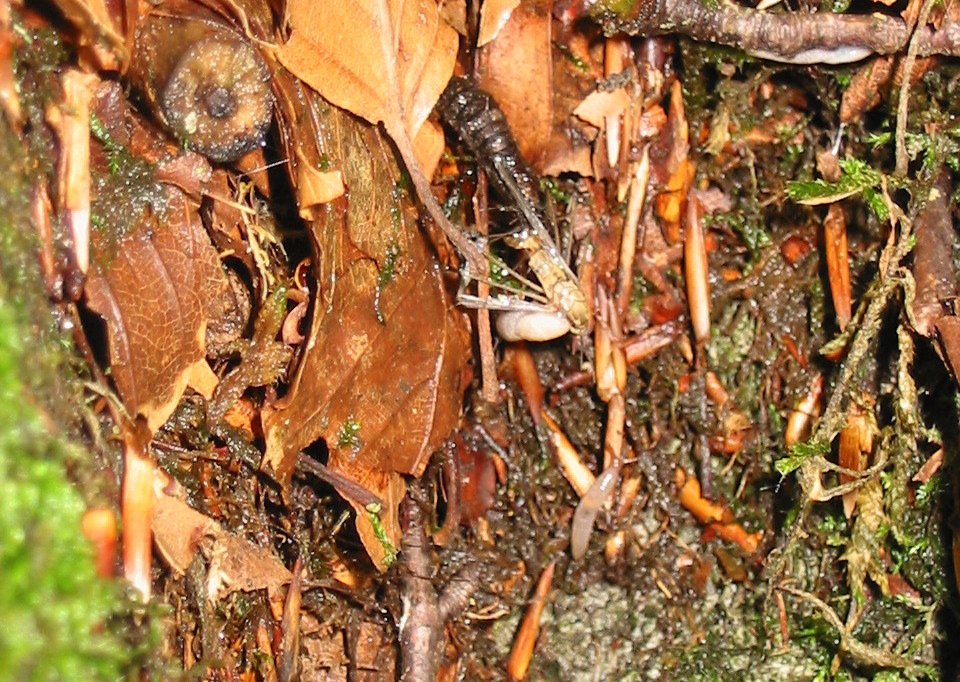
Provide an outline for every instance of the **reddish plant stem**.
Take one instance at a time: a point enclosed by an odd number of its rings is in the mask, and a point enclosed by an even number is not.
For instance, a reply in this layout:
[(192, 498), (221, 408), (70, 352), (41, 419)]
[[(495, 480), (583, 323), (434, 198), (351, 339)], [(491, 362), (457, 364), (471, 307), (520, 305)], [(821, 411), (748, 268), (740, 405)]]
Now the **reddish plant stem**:
[[(454, 536), (459, 527), (461, 518), (461, 483), (459, 457), (460, 455), (458, 442), (452, 437), (446, 441), (442, 447), (443, 457), (442, 473), (446, 495), (446, 511), (442, 526), (433, 536), (433, 541), (440, 547), (446, 546)], [(459, 444), (462, 446), (462, 439)]]
[[(498, 402), (499, 398), (499, 382), (497, 374), (490, 320), (490, 310), (481, 307), (477, 312), (477, 327), (481, 369), (481, 396), (484, 401), (491, 404)], [(473, 197), (474, 219), (477, 231), (485, 237), (488, 233), (488, 185), (485, 172), (480, 171), (478, 175), (477, 189)], [(483, 300), (489, 297), (490, 289), (486, 277), (480, 277), (477, 283), (477, 293), (479, 298)]]

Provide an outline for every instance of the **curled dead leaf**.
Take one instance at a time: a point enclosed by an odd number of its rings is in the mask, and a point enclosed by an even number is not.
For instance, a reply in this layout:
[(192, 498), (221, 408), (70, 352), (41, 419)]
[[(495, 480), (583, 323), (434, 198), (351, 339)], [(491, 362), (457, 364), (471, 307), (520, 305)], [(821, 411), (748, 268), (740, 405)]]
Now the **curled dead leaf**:
[(109, 246), (102, 232), (94, 232), (94, 250), (102, 252), (111, 249), (115, 251), (113, 258), (95, 262), (86, 285), (86, 299), (89, 307), (107, 322), (111, 375), (130, 414), (143, 414), (152, 432), (163, 424), (175, 408), (188, 383), (209, 389), (212, 380), (205, 358), (204, 336), (208, 318), (206, 296), (217, 290), (223, 277), (217, 254), (195, 212), (177, 190), (169, 189), (170, 209), (167, 216), (149, 215), (115, 246)]
[(314, 294), (312, 324), (303, 345), (304, 352), (288, 395), (262, 412), (267, 449), (263, 464), (284, 486), (290, 480), (300, 452), (321, 440), (329, 452), (327, 467), (350, 478), (384, 501), (381, 509), (374, 514), (359, 500), (347, 498), (357, 511), (357, 527), (368, 553), (382, 570), (401, 539), (395, 509), (404, 492), (403, 475), (420, 476), (432, 451), (456, 425), (459, 418), (462, 372), (470, 350), (461, 315), (452, 308), (441, 273), (415, 220), (414, 205), (401, 189), (400, 174), (389, 145), (380, 131), (330, 107), (320, 120), (336, 142), (326, 150), (333, 164), (342, 167), (350, 195), (334, 204), (331, 211), (316, 212), (309, 233), (322, 257), (315, 262), (317, 280), (323, 284)]
[[(405, 139), (413, 143), (451, 75), (458, 46), (457, 33), (444, 23), (433, 1), (366, 0), (362, 2), (313, 2), (309, 0), (293, 0), (287, 4), (287, 16), (291, 31), (290, 39), (278, 49), (277, 57), (284, 66), (331, 102), (375, 124), (381, 122), (401, 148)], [(439, 158), (418, 158), (423, 169), (434, 168)], [(435, 150), (436, 145), (420, 144), (421, 149)]]
[(477, 48), (481, 47), (495, 39), (509, 19), (515, 8), (520, 4), (519, 0), (485, 0), (481, 6), (480, 15), (480, 22), (477, 40)]
[(603, 128), (607, 118), (620, 115), (630, 103), (629, 97), (623, 87), (610, 91), (596, 91), (587, 96), (573, 111), (574, 115), (598, 128)]
[(215, 603), (232, 592), (265, 589), (272, 595), (277, 594), (280, 588), (292, 579), (291, 573), (270, 550), (255, 545), (249, 541), (226, 531), (213, 519), (191, 508), (187, 503), (173, 497), (160, 495), (155, 504), (152, 525), (157, 550), (166, 563), (180, 576), (186, 572), (198, 552), (202, 551), (209, 563), (207, 577), (207, 599)]
[(341, 170), (323, 171), (317, 169), (301, 156), (297, 165), (298, 180), (297, 185), (299, 199), (300, 217), (308, 221), (312, 216), (311, 209), (320, 204), (326, 203), (343, 195), (345, 191), (343, 176)]

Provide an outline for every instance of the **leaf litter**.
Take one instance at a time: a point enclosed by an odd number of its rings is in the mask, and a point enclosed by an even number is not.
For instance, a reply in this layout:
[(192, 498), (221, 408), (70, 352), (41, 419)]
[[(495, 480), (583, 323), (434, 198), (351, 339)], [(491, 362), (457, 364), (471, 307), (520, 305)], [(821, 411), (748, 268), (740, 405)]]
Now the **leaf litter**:
[[(867, 39), (858, 15), (711, 8), (682, 26), (693, 39), (736, 44), (781, 66), (660, 32), (674, 30), (684, 2), (662, 3), (648, 16), (608, 2), (590, 10), (606, 31), (558, 4), (391, 2), (336, 3), (176, 0), (137, 16), (60, 1), (78, 70), (63, 72), (58, 107), (38, 113), (25, 80), (22, 105), (3, 87), (4, 114), (51, 126), (59, 164), (49, 180), (57, 224), (39, 235), (52, 305), (79, 320), (77, 346), (89, 365), (91, 453), (123, 489), (123, 572), (142, 594), (177, 607), (163, 635), (182, 666), (253, 679), (437, 679), (678, 677), (948, 679), (955, 667), (951, 527), (958, 351), (952, 226), (953, 64), (928, 55), (952, 52), (953, 7), (882, 16)], [(203, 40), (240, 41), (264, 65), (275, 126), (236, 162), (213, 165), (190, 149), (199, 143), (164, 110), (165, 69), (205, 71), (180, 59), (203, 52)], [(585, 334), (541, 344), (494, 344), (484, 315), (456, 306), (475, 280), (524, 324), (540, 325), (547, 273), (568, 271), (590, 318)], [(487, 91), (507, 122), (479, 146), (442, 127), (434, 107), (456, 72)], [(486, 171), (508, 162), (506, 134), (515, 139), (528, 190), (487, 193)], [(195, 105), (221, 118), (244, 110), (229, 88), (200, 86)], [(872, 51), (886, 54), (859, 70), (789, 66), (860, 59)], [(522, 247), (531, 217), (544, 221), (540, 251)], [(484, 356), (484, 392), (473, 382), (473, 331)], [(796, 17), (779, 46), (765, 38), (784, 16)], [(926, 16), (906, 58), (907, 27)], [(443, 17), (463, 16), (460, 37)], [(138, 30), (154, 20), (172, 31)], [(151, 570), (151, 541), (163, 562)]]

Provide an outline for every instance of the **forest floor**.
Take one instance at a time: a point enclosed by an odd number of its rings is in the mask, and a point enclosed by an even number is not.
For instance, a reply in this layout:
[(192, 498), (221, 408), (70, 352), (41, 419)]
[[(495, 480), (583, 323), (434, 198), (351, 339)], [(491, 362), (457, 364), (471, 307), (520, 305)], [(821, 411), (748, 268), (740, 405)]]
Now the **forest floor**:
[[(937, 40), (956, 19), (952, 2), (845, 7), (786, 2), (766, 12), (714, 7), (674, 20), (681, 3), (576, 5), (547, 2), (331, 3), (181, 0), (134, 7), (63, 0), (33, 7), (7, 3), (0, 18), (0, 166), (8, 169), (0, 203), (0, 503), (9, 531), (0, 533), (0, 621), (20, 623), (0, 644), (2, 679), (445, 680), (835, 680), (956, 679), (958, 623), (954, 522), (960, 408), (954, 362), (960, 362), (955, 178), (960, 147), (960, 71)], [(884, 12), (864, 54), (838, 17), (864, 19)], [(777, 47), (756, 32), (761, 16), (791, 17)]]

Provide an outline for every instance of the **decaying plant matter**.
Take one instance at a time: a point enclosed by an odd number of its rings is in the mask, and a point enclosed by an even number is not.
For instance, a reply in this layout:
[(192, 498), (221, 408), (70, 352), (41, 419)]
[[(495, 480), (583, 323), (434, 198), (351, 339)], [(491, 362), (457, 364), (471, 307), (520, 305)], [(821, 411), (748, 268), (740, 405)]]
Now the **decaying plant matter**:
[(955, 227), (960, 121), (960, 11), (955, 1), (912, 0), (901, 7), (761, 3), (450, 0), (168, 0), (137, 4), (57, 0), (38, 8), (0, 1), (0, 114), (27, 198), (30, 245), (13, 261), (0, 238), (0, 261), (34, 264), (13, 276), (0, 266), (0, 293), (31, 288), (50, 309), (83, 382), (78, 397), (48, 417), (82, 435), (85, 451), (70, 471), (92, 507), (82, 520), (101, 577), (124, 576), (161, 646), (132, 665), (149, 672), (270, 680), (650, 679), (952, 679), (956, 672), (956, 468), (960, 342)]

